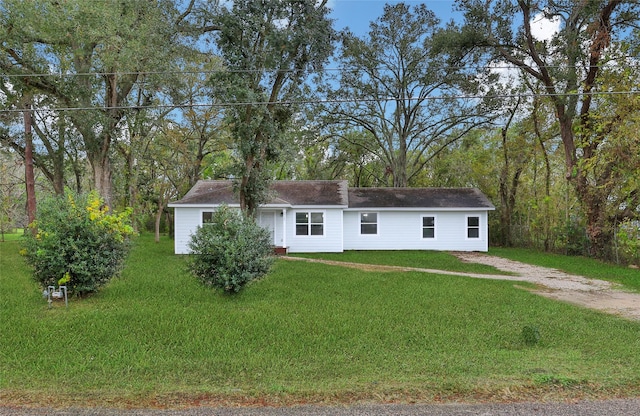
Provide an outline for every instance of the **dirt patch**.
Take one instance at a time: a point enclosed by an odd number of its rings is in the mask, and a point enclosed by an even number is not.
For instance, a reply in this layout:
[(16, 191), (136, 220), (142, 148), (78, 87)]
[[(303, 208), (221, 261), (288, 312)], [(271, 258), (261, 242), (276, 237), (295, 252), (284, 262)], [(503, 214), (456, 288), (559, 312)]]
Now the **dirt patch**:
[(568, 274), (555, 269), (532, 265), (475, 252), (455, 252), (456, 257), (465, 262), (484, 264), (492, 266), (502, 271), (511, 273), (514, 275), (493, 275), (459, 272), (431, 269), (396, 266), (370, 265), (355, 263), (293, 257), (281, 257), (287, 260), (314, 262), (353, 268), (369, 271), (413, 271), (488, 279), (519, 281), (534, 283), (538, 288), (530, 291), (539, 295), (552, 299), (566, 302), (616, 315), (633, 320), (640, 320), (640, 294), (622, 291), (611, 282)]

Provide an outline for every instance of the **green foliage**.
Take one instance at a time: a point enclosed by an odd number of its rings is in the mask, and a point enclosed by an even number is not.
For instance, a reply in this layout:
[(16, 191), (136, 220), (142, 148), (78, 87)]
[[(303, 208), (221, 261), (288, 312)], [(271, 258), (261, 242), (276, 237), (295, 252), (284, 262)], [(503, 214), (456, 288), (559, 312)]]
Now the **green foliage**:
[(625, 220), (619, 227), (617, 235), (617, 240), (625, 260), (635, 264), (640, 264), (640, 223), (637, 221)]
[[(448, 40), (460, 51), (476, 55), (488, 64), (510, 62), (520, 69), (524, 83), (539, 97), (541, 92), (555, 91), (543, 100), (552, 105), (554, 110), (539, 114), (534, 129), (543, 120), (551, 121), (550, 114), (555, 114), (555, 124), (549, 131), (561, 139), (560, 149), (564, 155), (565, 172), (580, 204), (578, 208), (585, 219), (589, 253), (603, 259), (609, 258), (613, 241), (612, 218), (624, 218), (638, 209), (638, 184), (634, 179), (638, 164), (637, 116), (637, 102), (630, 93), (638, 83), (638, 74), (628, 62), (628, 45), (636, 44), (638, 33), (632, 27), (640, 17), (640, 4), (636, 0), (575, 2), (563, 1), (559, 2), (460, 0), (457, 4), (465, 19), (462, 27), (451, 24), (447, 31), (453, 34)], [(536, 16), (574, 23), (561, 25), (548, 39), (540, 40), (532, 23)], [(550, 156), (554, 147), (543, 143)], [(544, 242), (547, 249), (552, 243), (549, 235)], [(621, 94), (597, 94), (614, 91)]]
[(559, 232), (559, 246), (564, 252), (564, 254), (576, 256), (587, 254), (589, 242), (584, 225), (572, 219), (566, 221), (564, 225)]
[(250, 213), (254, 213), (257, 206), (267, 198), (267, 179), (264, 172), (267, 163), (277, 161), (281, 153), (287, 146), (284, 133), (290, 128), (291, 119), (296, 110), (295, 105), (277, 103), (281, 101), (295, 101), (306, 94), (304, 82), (310, 73), (321, 69), (331, 54), (335, 35), (328, 17), (329, 9), (324, 5), (312, 0), (277, 2), (258, 2), (251, 0), (239, 0), (222, 4), (216, 15), (213, 23), (221, 28), (215, 39), (225, 66), (231, 70), (219, 72), (212, 76), (211, 83), (215, 88), (214, 95), (224, 102), (242, 104), (231, 106), (227, 109), (227, 119), (235, 141), (234, 152), (238, 158), (236, 165), (241, 207)]
[(117, 214), (110, 214), (97, 194), (93, 192), (87, 195), (75, 195), (69, 192), (64, 197), (51, 197), (41, 202), (38, 212), (38, 220), (29, 226), (35, 233), (26, 233), (24, 253), (28, 263), (33, 267), (35, 280), (43, 287), (65, 283), (70, 292), (81, 296), (96, 291), (113, 277), (119, 273), (122, 268), (129, 249), (129, 238), (134, 233), (129, 221), (130, 211)]
[[(175, 2), (130, 0), (99, 2), (77, 0), (59, 1), (41, 1), (1, 0), (0, 5), (0, 37), (2, 44), (0, 55), (0, 73), (17, 75), (10, 84), (18, 100), (21, 95), (33, 93), (43, 105), (54, 108), (71, 106), (86, 107), (83, 111), (67, 112), (52, 112), (46, 128), (39, 131), (38, 137), (44, 141), (35, 163), (57, 173), (58, 192), (62, 192), (61, 176), (71, 168), (76, 176), (89, 162), (93, 169), (94, 186), (107, 201), (117, 193), (112, 190), (111, 145), (120, 134), (136, 133), (123, 127), (124, 121), (151, 112), (125, 109), (137, 101), (139, 105), (157, 103), (156, 96), (177, 96), (165, 90), (171, 86), (182, 83), (173, 77), (179, 62), (184, 62), (190, 48), (185, 20), (188, 14)], [(34, 74), (65, 74), (59, 78), (30, 76)], [(9, 147), (22, 146), (15, 138)], [(103, 74), (99, 76), (81, 76), (88, 73)], [(140, 159), (139, 153), (130, 159)], [(123, 141), (136, 142), (137, 138)]]
[(234, 293), (239, 291), (252, 280), (262, 277), (268, 272), (273, 262), (273, 249), (269, 232), (258, 225), (253, 218), (244, 215), (225, 206), (221, 206), (213, 215), (212, 222), (199, 227), (188, 244), (193, 254), (190, 264), (190, 268), (193, 274), (206, 284), (221, 289), (229, 293)]
[[(362, 38), (346, 30), (342, 37), (342, 46), (339, 60), (342, 70), (328, 75), (324, 84), (330, 103), (327, 104), (328, 121), (335, 126), (340, 142), (340, 147), (348, 151), (355, 147), (369, 161), (379, 161), (382, 168), (377, 179), (385, 181), (381, 186), (412, 187), (429, 165), (432, 158), (482, 119), (480, 106), (461, 98), (464, 92), (477, 92), (473, 78), (456, 69), (465, 65), (460, 59), (450, 61), (447, 53), (437, 54), (433, 43), (440, 23), (435, 14), (422, 3), (411, 7), (404, 3), (385, 5), (383, 15), (370, 24), (370, 31)], [(367, 134), (366, 141), (356, 140), (341, 133), (355, 128)], [(380, 97), (398, 97), (394, 100), (380, 100)], [(354, 101), (353, 97), (367, 98)], [(436, 94), (440, 99), (432, 100)]]

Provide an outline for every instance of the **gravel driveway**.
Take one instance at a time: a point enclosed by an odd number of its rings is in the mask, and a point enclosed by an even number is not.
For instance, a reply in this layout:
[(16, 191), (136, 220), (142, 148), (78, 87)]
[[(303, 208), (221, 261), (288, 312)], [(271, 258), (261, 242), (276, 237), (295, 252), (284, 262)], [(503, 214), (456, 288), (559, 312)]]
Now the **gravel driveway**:
[(613, 314), (632, 320), (640, 320), (640, 294), (628, 292), (617, 289), (615, 285), (610, 282), (596, 279), (590, 279), (580, 276), (568, 274), (555, 269), (531, 265), (502, 258), (479, 253), (473, 252), (469, 253), (455, 253), (457, 257), (464, 261), (494, 266), (500, 270), (516, 273), (514, 277), (501, 277), (502, 280), (517, 280), (530, 282), (538, 285), (539, 289), (532, 292), (546, 297)]
[(529, 282), (537, 285), (538, 289), (531, 291), (542, 296), (617, 315), (631, 320), (640, 320), (640, 294), (622, 291), (610, 282), (596, 279), (590, 279), (580, 276), (568, 274), (555, 269), (532, 265), (476, 252), (455, 252), (456, 256), (464, 262), (477, 263), (493, 266), (502, 271), (513, 273), (516, 275), (497, 275), (457, 272), (442, 270), (396, 266), (370, 265), (355, 263), (293, 257), (282, 257), (288, 260), (313, 262), (317, 262), (372, 271), (412, 271), (487, 279)]

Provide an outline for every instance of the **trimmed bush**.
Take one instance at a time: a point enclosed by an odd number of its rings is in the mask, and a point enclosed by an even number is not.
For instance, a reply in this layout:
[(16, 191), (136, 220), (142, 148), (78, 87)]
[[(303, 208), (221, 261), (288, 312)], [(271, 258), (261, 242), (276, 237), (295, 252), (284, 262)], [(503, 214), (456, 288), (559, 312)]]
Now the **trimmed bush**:
[(189, 244), (192, 254), (190, 258), (189, 265), (191, 272), (206, 285), (222, 289), (228, 293), (234, 293), (239, 291), (252, 280), (257, 279), (268, 273), (273, 262), (273, 248), (269, 231), (259, 226), (255, 220), (225, 206), (221, 206), (213, 213), (212, 221), (198, 228), (192, 238)]
[(36, 230), (35, 235), (29, 232), (25, 236), (25, 253), (28, 264), (33, 267), (35, 280), (45, 288), (50, 285), (57, 286), (61, 281), (65, 283), (69, 292), (81, 296), (97, 291), (121, 270), (129, 250), (129, 238), (134, 232), (130, 224), (130, 211), (112, 215), (96, 192), (85, 195), (76, 195), (70, 192), (63, 197), (51, 197), (44, 200), (38, 206), (37, 220), (30, 225), (31, 230)]

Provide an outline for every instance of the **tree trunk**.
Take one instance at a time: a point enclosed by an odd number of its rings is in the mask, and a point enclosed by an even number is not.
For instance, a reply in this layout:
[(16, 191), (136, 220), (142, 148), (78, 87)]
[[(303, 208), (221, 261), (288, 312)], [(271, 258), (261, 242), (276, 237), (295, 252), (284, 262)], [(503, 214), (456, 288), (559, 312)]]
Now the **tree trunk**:
[(133, 149), (127, 152), (124, 148), (119, 148), (121, 155), (125, 158), (127, 170), (125, 174), (125, 184), (127, 191), (127, 199), (124, 204), (132, 209), (131, 220), (135, 233), (139, 232), (138, 222), (137, 220), (140, 210), (138, 202), (137, 204), (138, 194), (138, 186), (137, 188), (138, 176), (136, 166), (136, 160), (133, 153)]
[(587, 180), (580, 171), (577, 179), (575, 180), (577, 193), (586, 213), (587, 226), (586, 227), (586, 234), (589, 241), (588, 254), (601, 259), (610, 260), (612, 257), (612, 250), (614, 235), (613, 231), (607, 217), (605, 199), (602, 193), (609, 193), (600, 191), (600, 188), (595, 185), (590, 185)]
[(397, 188), (407, 187), (408, 183), (407, 176), (406, 153), (402, 153), (401, 149), (400, 153), (395, 161), (392, 174), (393, 176), (393, 187), (399, 187)]
[(90, 162), (92, 167), (95, 188), (103, 199), (105, 204), (110, 207), (112, 206), (112, 180), (111, 164), (108, 155), (101, 155), (96, 158), (90, 158)]
[(408, 138), (406, 134), (402, 132), (399, 138), (399, 148), (393, 164), (394, 171), (393, 172), (393, 187), (408, 187), (407, 168), (407, 142)]
[(158, 209), (157, 209), (155, 217), (155, 242), (158, 243), (160, 242), (160, 228), (161, 220), (164, 209), (164, 205), (163, 203), (159, 201)]
[(503, 246), (508, 247), (512, 246), (511, 231), (512, 206), (509, 204), (507, 179), (506, 170), (507, 168), (503, 167), (503, 171), (500, 176), (499, 190), (501, 203), (500, 216), (501, 222), (500, 226), (501, 230), (501, 234), (500, 238)]
[(241, 212), (248, 213), (251, 205), (250, 200), (251, 198), (249, 188), (250, 177), (253, 166), (253, 156), (249, 156), (245, 161), (245, 171), (241, 179), (239, 189), (239, 201)]
[[(512, 245), (511, 235), (512, 235), (511, 223), (512, 213), (512, 205), (510, 204), (508, 184), (508, 178), (510, 167), (510, 161), (507, 146), (507, 132), (509, 123), (501, 130), (503, 156), (504, 160), (504, 164), (501, 170), (499, 182), (499, 191), (501, 202), (500, 219), (501, 217), (501, 241), (504, 246), (509, 247)], [(509, 120), (510, 123), (513, 116), (513, 112)]]
[(76, 187), (76, 191), (78, 194), (82, 193), (82, 181), (83, 173), (77, 161), (74, 161), (73, 165), (73, 169)]
[[(27, 213), (28, 223), (31, 224), (36, 220), (36, 207), (35, 184), (35, 179), (33, 157), (33, 152), (32, 133), (31, 126), (32, 122), (30, 101), (29, 99), (25, 105), (24, 117), (25, 139), (25, 176), (27, 200)], [(31, 228), (32, 233), (36, 234), (36, 228)]]
[(56, 143), (57, 147), (53, 152), (52, 156), (53, 164), (53, 184), (54, 190), (57, 195), (64, 195), (65, 152), (66, 126), (64, 121), (64, 117), (61, 117), (58, 127), (58, 139)]

